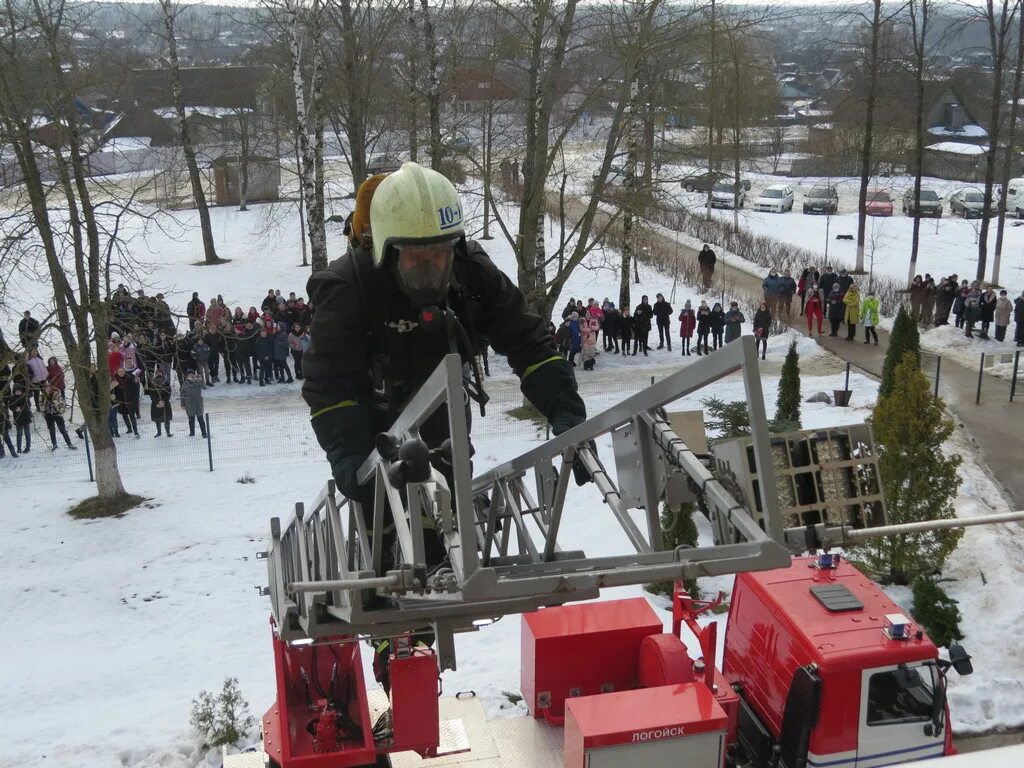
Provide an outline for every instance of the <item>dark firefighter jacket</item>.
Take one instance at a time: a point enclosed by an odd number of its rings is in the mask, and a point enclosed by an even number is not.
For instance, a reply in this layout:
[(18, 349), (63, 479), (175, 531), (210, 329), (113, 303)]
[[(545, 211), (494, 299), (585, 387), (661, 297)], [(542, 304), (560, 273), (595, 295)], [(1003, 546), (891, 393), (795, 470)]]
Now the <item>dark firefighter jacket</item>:
[[(306, 288), (317, 311), (309, 332), (312, 341), (303, 358), (303, 397), (311, 409), (313, 429), (330, 462), (340, 489), (350, 497), (357, 491), (352, 485), (355, 470), (371, 452), (375, 435), (389, 428), (406, 403), (452, 349), (446, 330), (428, 330), (419, 324), (419, 312), (398, 288), (387, 269), (374, 269), (369, 250), (358, 246), (311, 277)], [(494, 264), (478, 244), (470, 240), (457, 250), (447, 304), (466, 330), (472, 349), (478, 351), (481, 337), (487, 337), (495, 350), (506, 357), (520, 379), (523, 393), (551, 423), (556, 435), (587, 418), (570, 365), (560, 357), (541, 317), (527, 311), (522, 293)], [(446, 412), (441, 408), (420, 431), (426, 441), (436, 446), (447, 434)]]

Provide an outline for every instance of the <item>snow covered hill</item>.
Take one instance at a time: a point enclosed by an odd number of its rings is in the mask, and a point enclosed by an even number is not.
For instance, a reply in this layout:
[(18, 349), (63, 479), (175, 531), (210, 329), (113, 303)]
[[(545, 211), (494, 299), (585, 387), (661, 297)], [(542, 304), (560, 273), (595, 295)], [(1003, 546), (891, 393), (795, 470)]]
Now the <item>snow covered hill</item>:
[[(125, 486), (150, 500), (121, 518), (85, 522), (69, 519), (64, 510), (94, 491), (88, 483), (66, 472), (70, 454), (43, 454), (22, 465), (0, 459), (0, 514), (6, 522), (5, 555), (0, 562), (0, 611), (9, 619), (0, 646), (5, 672), (0, 706), (6, 714), (0, 740), (3, 763), (24, 768), (134, 766), (184, 768), (205, 760), (188, 729), (191, 700), (202, 689), (217, 689), (226, 677), (236, 676), (256, 715), (270, 705), (274, 692), (267, 603), (252, 587), (266, 582), (265, 564), (256, 561), (273, 516), (288, 517), (295, 502), (311, 500), (327, 479), (328, 468), (316, 446), (296, 384), (270, 388), (218, 386), (206, 392), (207, 408), (215, 418), (214, 447), (221, 452), (213, 474), (200, 465), (185, 469), (170, 447), (186, 441), (179, 414), (173, 439), (144, 438), (126, 449), (146, 458), (125, 468)], [(1020, 636), (1024, 621), (1014, 587), (1022, 557), (1009, 527), (968, 531), (947, 572), (958, 579), (949, 590), (962, 601), (967, 648), (975, 655), (976, 676), (950, 682), (954, 725), (971, 731), (1018, 724), (1024, 706), (1018, 648), (1004, 639)], [(302, 293), (307, 270), (297, 266), (294, 212), (268, 205), (243, 213), (221, 208), (213, 211), (218, 247), (231, 264), (210, 268), (192, 266), (201, 250), (190, 212), (182, 213), (176, 240), (154, 229), (132, 246), (144, 269), (147, 293), (163, 292), (180, 309), (194, 289), (204, 298), (221, 293), (232, 304), (257, 305), (269, 287)], [(445, 691), (475, 690), (494, 716), (520, 713), (504, 694), (518, 691), (519, 619), (510, 617), (458, 640), (460, 670), (444, 676)], [(516, 386), (506, 365), (495, 361), (489, 388), (501, 395), (475, 429), (477, 472), (513, 457), (544, 436), (505, 412), (518, 404)], [(596, 372), (578, 374), (591, 414), (604, 409), (656, 377), (700, 359), (654, 350), (649, 358), (599, 355)], [(564, 529), (577, 546), (596, 556), (627, 546), (593, 486), (571, 487)], [(965, 517), (1007, 507), (964, 437), (950, 447), (964, 454), (964, 485), (956, 509)], [(876, 393), (873, 382), (856, 376), (854, 408), (804, 405), (804, 424), (811, 427), (864, 420)], [(590, 269), (577, 271), (562, 297), (617, 297), (617, 271), (600, 263), (615, 256), (595, 252)], [(800, 338), (804, 394), (839, 387), (840, 365), (811, 341)], [(763, 375), (767, 407), (773, 412), (779, 364), (790, 337), (773, 337)], [(671, 278), (642, 269), (638, 293), (673, 292)], [(513, 253), (503, 240), (486, 244), (497, 264), (515, 277)], [(16, 286), (27, 308), (46, 301), (45, 289), (24, 278)], [(725, 400), (742, 398), (740, 382), (729, 379), (713, 391)], [(695, 290), (677, 284), (673, 305), (699, 298)], [(329, 231), (333, 253), (340, 253), (340, 226)], [(24, 307), (6, 302), (4, 325)], [(605, 598), (641, 593), (634, 588), (606, 592)], [(681, 401), (680, 407), (699, 407), (699, 394)], [(267, 235), (267, 212), (277, 214), (272, 236)], [(603, 439), (598, 450), (610, 456), (610, 443)], [(705, 586), (728, 588), (728, 578)], [(236, 483), (247, 473), (256, 483)]]

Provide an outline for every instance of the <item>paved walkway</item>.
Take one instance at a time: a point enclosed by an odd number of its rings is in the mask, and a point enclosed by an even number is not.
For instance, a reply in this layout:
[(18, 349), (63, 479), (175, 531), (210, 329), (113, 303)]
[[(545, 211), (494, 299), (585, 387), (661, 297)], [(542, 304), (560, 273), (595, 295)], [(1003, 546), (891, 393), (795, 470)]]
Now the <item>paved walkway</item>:
[[(978, 374), (945, 357), (941, 363), (940, 392), (962, 428), (976, 444), (995, 481), (1003, 488), (1017, 509), (1024, 509), (1024, 395), (1012, 403), (1008, 402), (1010, 382), (985, 376), (991, 395), (983, 397), (980, 405), (975, 404)], [(850, 343), (843, 337), (816, 336), (816, 342), (836, 355), (879, 379), (890, 335), (878, 328), (879, 346), (863, 344), (863, 332), (859, 328), (858, 339)], [(739, 292), (760, 297), (762, 278), (735, 266), (719, 255), (718, 270), (727, 270), (729, 283)], [(680, 258), (696, 260), (696, 251), (666, 236), (650, 234), (654, 243), (659, 243), (669, 252), (678, 253)], [(792, 328), (804, 334), (806, 328), (801, 318)], [(992, 387), (999, 387), (998, 397)], [(582, 205), (574, 213), (582, 213)]]

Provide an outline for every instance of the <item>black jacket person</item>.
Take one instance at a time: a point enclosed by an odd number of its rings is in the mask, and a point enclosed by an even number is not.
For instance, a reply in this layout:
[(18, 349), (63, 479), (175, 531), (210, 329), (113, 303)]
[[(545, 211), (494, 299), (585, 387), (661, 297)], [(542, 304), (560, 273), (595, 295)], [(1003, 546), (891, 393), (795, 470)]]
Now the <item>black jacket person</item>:
[[(408, 162), (397, 173), (370, 178), (360, 189), (350, 227), (350, 252), (310, 278), (307, 289), (317, 311), (310, 330), (311, 344), (303, 358), (303, 397), (311, 408), (313, 429), (330, 462), (340, 491), (350, 498), (368, 500), (368, 489), (358, 487), (356, 472), (372, 450), (375, 435), (389, 428), (410, 398), (454, 347), (467, 364), (480, 336), (487, 336), (493, 349), (505, 356), (521, 381), (523, 394), (549, 420), (556, 435), (585, 420), (585, 409), (569, 364), (559, 355), (542, 319), (527, 311), (522, 293), (493, 263), (477, 243), (465, 240), (459, 194), (443, 175)], [(447, 413), (441, 408), (420, 429), (421, 438), (435, 447), (447, 436)], [(462, 330), (449, 331), (455, 324), (436, 322), (437, 313), (452, 312)]]

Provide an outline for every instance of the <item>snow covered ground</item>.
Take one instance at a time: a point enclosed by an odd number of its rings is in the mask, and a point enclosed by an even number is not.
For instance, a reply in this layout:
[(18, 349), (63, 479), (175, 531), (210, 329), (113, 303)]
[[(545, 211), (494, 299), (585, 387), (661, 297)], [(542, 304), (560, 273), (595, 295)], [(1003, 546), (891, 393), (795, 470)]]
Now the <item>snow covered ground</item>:
[[(985, 355), (984, 363), (986, 374), (1008, 381), (1012, 378), (1014, 356), (1020, 350), (1013, 342), (1014, 327), (1012, 321), (1004, 342), (995, 341), (993, 327), (989, 331), (989, 339), (985, 340), (979, 338), (977, 325), (973, 338), (966, 338), (963, 329), (959, 329), (952, 325), (952, 315), (950, 324), (938, 327), (929, 328), (920, 332), (921, 349), (954, 361), (976, 373), (982, 364), (981, 357)], [(878, 325), (889, 332), (894, 322), (894, 318), (883, 318)], [(1024, 360), (1022, 360), (1018, 377), (1024, 376)], [(1000, 387), (1005, 389), (1004, 383)]]
[[(7, 672), (0, 700), (5, 716), (0, 752), (9, 765), (96, 768), (114, 765), (183, 768), (203, 759), (187, 726), (192, 699), (202, 689), (217, 689), (226, 677), (237, 676), (255, 715), (269, 705), (274, 695), (267, 604), (252, 588), (266, 582), (265, 565), (254, 557), (264, 546), (270, 516), (288, 517), (295, 501), (309, 501), (326, 481), (329, 471), (316, 446), (295, 384), (270, 388), (218, 386), (206, 393), (208, 411), (217, 415), (214, 446), (229, 443), (214, 472), (173, 468), (186, 461), (167, 452), (186, 440), (179, 411), (173, 439), (132, 441), (123, 450), (144, 457), (126, 467), (125, 485), (150, 501), (121, 518), (84, 522), (68, 519), (65, 509), (94, 490), (65, 471), (64, 454), (32, 456), (32, 465), (0, 461), (0, 473), (20, 472), (18, 486), (0, 481), (0, 510), (8, 519), (0, 610), (11, 619), (0, 646)], [(246, 214), (222, 207), (213, 211), (219, 251), (232, 263), (214, 268), (192, 266), (202, 253), (190, 212), (179, 214), (174, 239), (154, 229), (133, 244), (149, 294), (162, 290), (179, 309), (195, 289), (205, 298), (220, 293), (232, 304), (257, 305), (269, 287), (302, 292), (307, 270), (298, 266), (294, 210), (283, 206), (258, 206)], [(948, 568), (964, 612), (965, 645), (975, 655), (976, 676), (950, 684), (955, 727), (972, 730), (1020, 724), (1022, 709), (1019, 648), (1005, 640), (1024, 632), (1024, 610), (1008, 610), (1022, 557), (1010, 528), (970, 530)], [(459, 671), (445, 676), (445, 691), (475, 690), (493, 715), (518, 713), (503, 694), (518, 691), (519, 619), (511, 617), (458, 640)], [(592, 414), (604, 409), (657, 377), (699, 360), (655, 350), (649, 358), (601, 355), (593, 374), (580, 373), (581, 388)], [(489, 389), (502, 395), (475, 428), (476, 468), (480, 472), (521, 452), (544, 435), (504, 413), (519, 397), (506, 365), (495, 360)], [(623, 551), (628, 547), (593, 486), (571, 489), (564, 535), (592, 555)], [(964, 438), (950, 447), (966, 456), (957, 513), (967, 516), (1007, 507)], [(875, 398), (876, 384), (855, 375), (853, 408), (804, 404), (805, 427), (862, 421)], [(839, 388), (841, 365), (811, 341), (800, 337), (804, 394)], [(601, 266), (598, 252), (590, 269), (576, 272), (562, 298), (617, 296), (617, 272)], [(773, 337), (763, 371), (766, 406), (773, 412), (779, 364), (790, 337)], [(22, 278), (14, 288), (27, 306), (42, 307), (46, 295), (37, 281)], [(671, 292), (671, 279), (644, 269), (636, 292)], [(515, 276), (512, 252), (502, 239), (487, 244), (497, 264)], [(730, 378), (712, 391), (724, 400), (743, 399), (741, 382)], [(674, 306), (698, 297), (694, 289), (676, 285)], [(5, 329), (23, 306), (6, 301), (2, 309)], [(332, 254), (341, 252), (340, 226), (328, 225)], [(607, 591), (606, 598), (641, 594), (633, 588)], [(697, 407), (700, 394), (683, 399), (680, 407)], [(608, 439), (597, 441), (603, 456), (611, 455)], [(726, 578), (705, 585), (706, 590), (729, 586)], [(236, 484), (245, 473), (257, 482)]]

